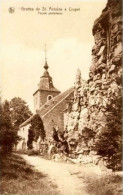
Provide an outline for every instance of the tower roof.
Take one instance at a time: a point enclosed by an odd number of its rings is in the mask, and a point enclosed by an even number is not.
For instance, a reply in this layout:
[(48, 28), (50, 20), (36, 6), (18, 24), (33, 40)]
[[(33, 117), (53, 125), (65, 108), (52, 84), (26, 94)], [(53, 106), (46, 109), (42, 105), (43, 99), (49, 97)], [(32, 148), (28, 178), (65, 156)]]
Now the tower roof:
[[(46, 45), (45, 48), (45, 58), (44, 71), (43, 75), (40, 77), (40, 81), (38, 85), (38, 90), (43, 90), (50, 91), (61, 92), (55, 88), (53, 84), (52, 78), (49, 73), (48, 71), (49, 65), (48, 67), (46, 52), (47, 52), (46, 49)], [(37, 91), (33, 94), (34, 95)]]
[(49, 73), (46, 69), (46, 72), (45, 70), (42, 77), (50, 77)]
[(48, 70), (49, 67), (47, 63), (47, 59), (45, 57), (45, 62), (44, 69), (47, 70)]

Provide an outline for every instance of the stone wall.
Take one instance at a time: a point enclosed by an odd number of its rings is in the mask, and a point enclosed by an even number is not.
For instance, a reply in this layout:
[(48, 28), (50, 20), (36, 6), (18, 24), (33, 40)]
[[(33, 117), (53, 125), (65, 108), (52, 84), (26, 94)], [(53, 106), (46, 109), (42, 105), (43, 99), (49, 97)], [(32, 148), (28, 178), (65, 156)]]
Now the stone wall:
[(60, 101), (50, 110), (48, 110), (50, 111), (45, 114), (47, 115), (42, 116), (42, 118), (45, 130), (46, 130), (46, 135), (49, 140), (52, 137), (53, 133), (53, 129), (55, 126), (55, 128), (60, 130), (58, 131), (63, 131), (64, 129), (64, 118), (63, 113), (66, 108), (66, 103), (68, 98), (69, 99), (72, 95), (73, 97), (73, 93), (72, 91), (69, 95)]
[(40, 109), (41, 106), (45, 104), (48, 100), (48, 97), (49, 95), (53, 97), (58, 96), (56, 95), (60, 94), (60, 92), (49, 90), (38, 90), (34, 95), (33, 93), (34, 103), (34, 111), (36, 114), (36, 111)]
[(30, 126), (30, 124), (28, 124), (25, 126), (20, 128), (18, 132), (18, 136), (22, 137), (21, 138), (21, 139), (17, 145), (17, 150), (26, 150), (27, 148), (28, 134), (28, 130)]
[(121, 10), (122, 6), (120, 0), (108, 0), (106, 7), (102, 12), (101, 16), (94, 22), (93, 30), (92, 30), (94, 38), (95, 44), (92, 49), (92, 63), (90, 67), (89, 78), (86, 82), (81, 79), (81, 73), (78, 69), (75, 85), (74, 95), (74, 99), (71, 104), (71, 108), (65, 113), (67, 116), (66, 128), (68, 131), (70, 137), (85, 137), (85, 147), (90, 149), (94, 144), (97, 135), (102, 127), (105, 127), (106, 118), (108, 114), (110, 114), (107, 110), (107, 106), (111, 104), (112, 98), (117, 97), (121, 94), (122, 72), (122, 44), (121, 40), (122, 26)]
[[(18, 137), (19, 135), (21, 139), (18, 143), (16, 147), (16, 150), (25, 151), (28, 149), (27, 143), (28, 139), (28, 131), (30, 127), (31, 124), (30, 123), (25, 126), (20, 128), (18, 132)], [(33, 149), (35, 150), (39, 150), (40, 148), (40, 142), (41, 138), (39, 137), (37, 141), (33, 141), (32, 146), (33, 144)]]

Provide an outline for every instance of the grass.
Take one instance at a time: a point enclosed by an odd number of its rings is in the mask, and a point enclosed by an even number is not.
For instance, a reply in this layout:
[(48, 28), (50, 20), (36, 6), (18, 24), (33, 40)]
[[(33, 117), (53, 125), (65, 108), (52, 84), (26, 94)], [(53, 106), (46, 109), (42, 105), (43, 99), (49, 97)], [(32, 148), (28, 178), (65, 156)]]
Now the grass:
[[(38, 172), (34, 170), (32, 166), (28, 165), (23, 158), (18, 155), (14, 154), (13, 154), (6, 156), (2, 156), (1, 161), (2, 170), (1, 175), (1, 184), (0, 189), (1, 195), (59, 195), (59, 192), (57, 186), (53, 183), (51, 181), (48, 177), (48, 176)], [(98, 169), (94, 166), (89, 167), (84, 165), (82, 168), (82, 171), (79, 177), (82, 178), (82, 182), (84, 181), (86, 189), (87, 190), (89, 195), (121, 195), (122, 193), (122, 177), (113, 173), (108, 173), (100, 174), (100, 176), (97, 176)], [(95, 174), (94, 170), (94, 168), (96, 172), (97, 171)]]
[(85, 183), (87, 183), (87, 190), (89, 194), (90, 195), (121, 195), (122, 191), (122, 180), (121, 176), (112, 174), (110, 175), (103, 175), (97, 178), (95, 177), (91, 177), (91, 178), (89, 177), (85, 178)]
[(0, 187), (1, 195), (58, 195), (59, 193), (56, 185), (54, 185), (48, 177), (48, 176), (38, 172), (34, 170), (32, 166), (28, 165), (23, 158), (18, 155), (14, 154), (13, 154), (6, 156), (2, 156), (1, 163), (2, 172), (1, 173), (1, 185)]
[[(90, 195), (121, 195), (123, 191), (122, 181), (122, 177), (121, 172), (114, 172), (108, 169), (104, 169), (104, 167), (102, 171), (100, 167), (93, 164), (84, 164), (82, 165), (81, 166), (81, 170), (79, 175), (78, 173), (78, 178), (81, 179), (82, 179), (82, 183), (84, 184), (84, 188), (88, 193)], [(83, 189), (83, 186), (82, 187)]]

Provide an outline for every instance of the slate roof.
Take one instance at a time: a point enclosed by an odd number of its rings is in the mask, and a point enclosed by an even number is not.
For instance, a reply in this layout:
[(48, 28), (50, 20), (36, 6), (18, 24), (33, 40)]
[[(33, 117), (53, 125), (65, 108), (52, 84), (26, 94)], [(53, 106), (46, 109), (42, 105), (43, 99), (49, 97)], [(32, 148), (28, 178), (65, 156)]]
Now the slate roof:
[(56, 92), (61, 93), (59, 90), (54, 87), (54, 88), (47, 89), (45, 88), (39, 89), (34, 92), (33, 97), (37, 92), (38, 91), (46, 91), (50, 92), (48, 91), (52, 92)]
[(72, 88), (69, 89), (64, 92), (59, 94), (59, 95), (56, 96), (52, 99), (47, 102), (38, 110), (38, 114), (42, 117), (47, 114), (47, 112), (51, 111), (54, 107), (62, 101), (68, 97), (66, 96), (69, 96), (74, 90), (73, 86)]
[[(54, 109), (57, 105), (65, 99), (74, 91), (74, 87), (73, 87), (69, 89), (64, 92), (59, 94), (52, 99), (45, 103), (37, 112), (42, 118), (48, 114), (46, 113), (48, 113)], [(32, 116), (23, 123), (19, 126), (22, 127), (23, 127), (30, 123), (30, 122), (34, 115)]]
[(49, 73), (48, 70), (49, 67), (47, 63), (47, 59), (45, 57), (45, 63), (44, 68), (45, 70), (43, 74), (40, 78), (40, 81), (38, 85), (38, 90), (35, 90), (37, 91), (33, 94), (34, 96), (37, 92), (38, 91), (45, 91), (43, 90), (47, 91), (51, 91), (55, 92), (60, 93), (60, 91), (54, 87), (53, 83), (52, 78)]

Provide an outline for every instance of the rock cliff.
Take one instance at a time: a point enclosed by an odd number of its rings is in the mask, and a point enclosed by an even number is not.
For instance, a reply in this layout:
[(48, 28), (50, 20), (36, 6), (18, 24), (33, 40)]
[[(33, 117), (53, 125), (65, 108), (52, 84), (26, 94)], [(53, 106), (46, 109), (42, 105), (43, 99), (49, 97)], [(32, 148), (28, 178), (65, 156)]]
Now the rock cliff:
[(105, 128), (106, 119), (109, 114), (110, 116), (110, 111), (108, 111), (108, 107), (112, 104), (112, 100), (115, 96), (117, 98), (121, 95), (122, 73), (122, 37), (122, 23), (121, 10), (122, 6), (120, 0), (108, 0), (106, 7), (102, 12), (101, 16), (95, 21), (92, 31), (94, 38), (95, 44), (92, 49), (92, 63), (90, 67), (89, 78), (86, 82), (81, 79), (81, 71), (78, 69), (77, 73), (74, 91), (74, 96), (73, 101), (69, 102), (70, 103), (67, 112), (66, 130), (67, 130), (69, 135), (69, 139), (75, 138), (76, 139), (80, 139), (84, 149), (94, 150), (94, 146), (95, 140), (101, 129), (103, 127)]

